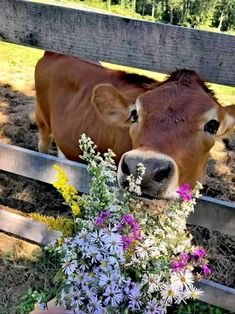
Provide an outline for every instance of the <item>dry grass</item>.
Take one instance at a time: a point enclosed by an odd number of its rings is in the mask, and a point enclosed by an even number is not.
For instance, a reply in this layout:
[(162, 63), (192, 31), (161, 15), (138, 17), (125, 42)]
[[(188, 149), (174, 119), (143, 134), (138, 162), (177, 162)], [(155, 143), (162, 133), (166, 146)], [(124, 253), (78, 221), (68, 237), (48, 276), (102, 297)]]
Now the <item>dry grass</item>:
[(202, 227), (194, 226), (190, 228), (191, 232), (194, 238), (194, 242), (198, 245), (203, 246), (206, 250), (209, 256), (210, 264), (213, 270), (212, 278), (211, 279), (215, 281), (230, 287), (235, 287), (235, 237), (225, 235), (219, 232), (209, 230)]
[(16, 307), (20, 304), (20, 299), (30, 287), (39, 291), (42, 289), (49, 289), (52, 284), (52, 280), (55, 273), (56, 264), (53, 264), (46, 256), (41, 254), (41, 250), (38, 246), (6, 234), (4, 233), (0, 233), (0, 272), (1, 276), (0, 285), (0, 314), (16, 314)]

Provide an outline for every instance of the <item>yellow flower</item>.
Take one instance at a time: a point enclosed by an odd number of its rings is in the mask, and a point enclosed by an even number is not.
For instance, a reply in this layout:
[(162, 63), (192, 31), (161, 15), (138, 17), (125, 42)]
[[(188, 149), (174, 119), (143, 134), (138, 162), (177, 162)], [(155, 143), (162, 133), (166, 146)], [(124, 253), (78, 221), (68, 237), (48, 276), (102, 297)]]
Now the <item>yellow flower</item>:
[(78, 216), (80, 213), (80, 209), (79, 205), (75, 203), (76, 204), (72, 204), (71, 206), (72, 212), (74, 215), (74, 216)]
[(61, 194), (63, 197), (67, 205), (69, 205), (71, 208), (73, 215), (78, 216), (80, 213), (80, 208), (78, 204), (79, 198), (78, 192), (75, 187), (72, 186), (68, 184), (69, 180), (66, 174), (62, 168), (58, 165), (54, 165), (54, 168), (57, 172), (57, 180), (53, 185)]

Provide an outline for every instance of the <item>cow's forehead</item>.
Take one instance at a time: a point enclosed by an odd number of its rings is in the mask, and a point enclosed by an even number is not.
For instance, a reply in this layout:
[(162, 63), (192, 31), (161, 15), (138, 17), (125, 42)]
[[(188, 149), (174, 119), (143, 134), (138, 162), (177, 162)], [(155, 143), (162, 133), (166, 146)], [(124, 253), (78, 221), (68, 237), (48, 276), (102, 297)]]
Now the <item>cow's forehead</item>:
[(195, 117), (201, 116), (215, 119), (219, 114), (219, 110), (220, 106), (214, 97), (213, 97), (199, 86), (200, 85), (194, 84), (190, 86), (180, 86), (173, 82), (169, 82), (168, 84), (158, 87), (156, 89), (147, 92), (139, 97), (136, 102), (137, 110), (141, 112), (145, 115), (151, 114), (164, 115), (170, 112), (177, 115), (181, 114), (190, 117), (190, 116)]

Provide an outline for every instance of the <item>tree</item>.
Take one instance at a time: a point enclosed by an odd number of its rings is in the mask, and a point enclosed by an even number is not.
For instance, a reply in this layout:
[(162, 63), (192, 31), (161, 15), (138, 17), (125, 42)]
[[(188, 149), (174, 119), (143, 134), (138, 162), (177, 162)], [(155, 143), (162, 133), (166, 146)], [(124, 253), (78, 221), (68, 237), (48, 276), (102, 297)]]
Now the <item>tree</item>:
[(227, 30), (231, 28), (235, 28), (235, 0), (219, 0), (216, 5), (214, 14), (213, 19), (213, 26), (217, 26), (220, 31), (223, 30)]
[(168, 0), (168, 4), (170, 11), (170, 23), (173, 24), (174, 15), (175, 11), (182, 9), (183, 5), (183, 0)]

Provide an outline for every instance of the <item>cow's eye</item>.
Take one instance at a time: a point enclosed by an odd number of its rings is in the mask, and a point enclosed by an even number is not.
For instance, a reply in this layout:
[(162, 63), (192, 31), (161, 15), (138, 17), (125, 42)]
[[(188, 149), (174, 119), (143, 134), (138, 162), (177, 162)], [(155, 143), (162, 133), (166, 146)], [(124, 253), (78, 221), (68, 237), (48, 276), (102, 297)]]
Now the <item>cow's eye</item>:
[(217, 120), (211, 120), (205, 124), (204, 129), (205, 132), (209, 132), (211, 134), (215, 135), (217, 132), (219, 128), (220, 124)]
[(131, 115), (130, 118), (132, 123), (134, 123), (138, 121), (138, 116), (137, 111), (138, 110), (134, 109), (131, 111)]

